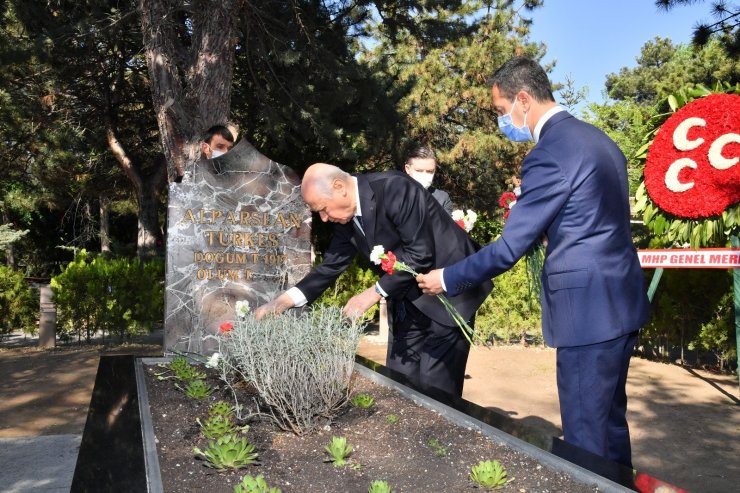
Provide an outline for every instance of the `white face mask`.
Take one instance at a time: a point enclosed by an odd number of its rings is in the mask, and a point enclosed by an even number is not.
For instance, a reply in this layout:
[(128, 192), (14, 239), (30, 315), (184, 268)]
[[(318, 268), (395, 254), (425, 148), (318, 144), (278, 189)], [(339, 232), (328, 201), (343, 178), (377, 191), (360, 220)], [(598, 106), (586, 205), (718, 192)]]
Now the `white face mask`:
[(429, 188), (433, 182), (434, 173), (412, 172), (410, 176), (419, 183), (425, 188)]
[(219, 157), (225, 154), (225, 152), (219, 150), (213, 149), (212, 150), (211, 155), (211, 159), (214, 159)]

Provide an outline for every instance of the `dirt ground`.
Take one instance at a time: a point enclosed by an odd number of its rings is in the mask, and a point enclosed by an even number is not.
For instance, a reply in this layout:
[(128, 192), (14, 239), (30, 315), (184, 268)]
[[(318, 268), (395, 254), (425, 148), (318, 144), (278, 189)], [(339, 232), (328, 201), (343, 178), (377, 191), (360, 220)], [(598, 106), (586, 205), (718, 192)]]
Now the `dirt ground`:
[[(634, 464), (636, 468), (693, 492), (735, 492), (740, 481), (740, 404), (737, 377), (684, 368), (635, 358), (632, 362), (627, 388), (629, 399), (628, 416), (632, 434)], [(41, 350), (14, 342), (4, 341), (0, 346), (0, 438), (71, 434), (82, 434), (100, 354), (112, 350), (103, 346)], [(514, 346), (472, 350), (468, 364), (464, 398), (512, 417), (556, 435), (560, 435), (560, 421), (555, 378), (555, 352), (551, 349), (526, 348)], [(386, 346), (365, 339), (358, 353), (382, 363), (385, 358)], [(161, 346), (149, 343), (117, 347), (115, 353), (161, 355)]]
[[(541, 492), (595, 493), (596, 486), (574, 480), (571, 475), (540, 464), (535, 458), (495, 442), (476, 430), (454, 424), (435, 411), (416, 404), (393, 389), (373, 382), (356, 374), (352, 386), (352, 394), (367, 393), (376, 400), (370, 409), (361, 409), (351, 405), (344, 408), (326, 428), (321, 424), (326, 422), (318, 418), (316, 431), (302, 435), (281, 431), (269, 420), (250, 419), (244, 437), (256, 447), (257, 461), (243, 469), (213, 473), (193, 451), (193, 447), (206, 448), (209, 444), (193, 417), (203, 420), (212, 404), (221, 400), (233, 402), (232, 390), (221, 385), (217, 372), (206, 370), (206, 383), (216, 389), (211, 396), (201, 400), (191, 399), (175, 388), (172, 381), (159, 381), (153, 376), (164, 371), (156, 366), (145, 366), (144, 371), (158, 453), (163, 489), (168, 492), (233, 493), (234, 487), (246, 474), (261, 475), (270, 486), (279, 488), (285, 493), (348, 493), (367, 492), (371, 480), (384, 479), (398, 492), (470, 493), (476, 489), (468, 476), (469, 468), (483, 460), (497, 460), (505, 467), (510, 483), (497, 490), (502, 493)], [(324, 449), (334, 436), (346, 438), (353, 449), (345, 466), (335, 467), (325, 462), (328, 456)], [(252, 389), (238, 388), (241, 403), (250, 402)], [(390, 423), (387, 416), (394, 416), (397, 421)]]
[[(628, 379), (628, 420), (630, 425), (635, 468), (693, 492), (729, 493), (739, 491), (740, 477), (740, 395), (737, 376), (722, 375), (633, 358)], [(555, 373), (555, 350), (514, 346), (478, 348), (471, 351), (466, 370), (466, 377), (463, 398), (512, 417), (557, 436), (562, 436)], [(359, 354), (379, 362), (385, 362), (386, 344), (371, 344), (366, 338), (360, 346)]]

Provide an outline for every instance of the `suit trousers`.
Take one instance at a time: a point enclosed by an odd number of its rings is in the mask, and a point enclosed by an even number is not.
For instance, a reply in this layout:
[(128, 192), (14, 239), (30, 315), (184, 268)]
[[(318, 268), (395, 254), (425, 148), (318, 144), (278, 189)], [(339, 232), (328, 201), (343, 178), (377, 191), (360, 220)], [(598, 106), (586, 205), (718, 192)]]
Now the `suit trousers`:
[(630, 359), (638, 335), (637, 331), (615, 339), (590, 345), (557, 348), (557, 380), (562, 424), (565, 441), (603, 457), (607, 458), (632, 468), (629, 428), (626, 419), (627, 399), (625, 388)]
[(386, 364), (387, 367), (404, 375), (423, 390), (438, 389), (456, 396), (462, 396), (465, 371), (470, 347), (459, 328), (440, 324), (427, 317), (409, 301), (394, 301), (391, 308), (393, 337)]

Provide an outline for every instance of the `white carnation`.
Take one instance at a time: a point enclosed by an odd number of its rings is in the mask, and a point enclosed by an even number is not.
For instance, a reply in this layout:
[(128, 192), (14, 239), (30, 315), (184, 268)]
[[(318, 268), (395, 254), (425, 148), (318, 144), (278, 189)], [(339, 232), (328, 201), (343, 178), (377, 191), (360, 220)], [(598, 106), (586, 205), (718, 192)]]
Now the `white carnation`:
[(206, 367), (211, 368), (217, 368), (221, 357), (219, 352), (215, 352), (208, 360), (205, 364)]
[(370, 254), (370, 260), (376, 265), (380, 265), (381, 263), (381, 256), (385, 254), (385, 250), (383, 246), (381, 245), (378, 245), (374, 246)]
[(249, 302), (245, 300), (241, 300), (236, 302), (235, 309), (236, 315), (240, 318), (245, 318), (250, 310)]

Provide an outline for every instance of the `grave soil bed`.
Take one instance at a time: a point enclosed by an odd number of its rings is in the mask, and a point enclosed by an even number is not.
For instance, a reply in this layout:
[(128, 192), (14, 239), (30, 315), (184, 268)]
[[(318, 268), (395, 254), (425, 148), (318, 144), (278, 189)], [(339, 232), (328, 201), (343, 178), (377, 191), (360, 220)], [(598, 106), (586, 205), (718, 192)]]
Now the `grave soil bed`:
[[(511, 481), (497, 492), (567, 492), (576, 493), (599, 491), (596, 486), (576, 482), (565, 473), (543, 466), (530, 456), (495, 442), (478, 431), (457, 425), (435, 412), (417, 404), (390, 388), (372, 382), (356, 373), (353, 378), (352, 393), (370, 393), (376, 400), (371, 409), (360, 409), (348, 404), (332, 423), (311, 434), (300, 436), (278, 429), (269, 419), (252, 420), (246, 438), (257, 447), (260, 462), (240, 470), (220, 472), (208, 467), (193, 452), (193, 447), (206, 448), (208, 444), (195, 420), (197, 416), (203, 421), (211, 404), (219, 400), (234, 402), (231, 394), (213, 372), (208, 374), (208, 384), (220, 388), (205, 400), (191, 399), (175, 387), (173, 380), (158, 381), (153, 373), (162, 370), (155, 365), (144, 365), (145, 374), (164, 492), (231, 492), (245, 475), (263, 475), (270, 486), (280, 488), (283, 493), (306, 492), (366, 493), (372, 480), (381, 479), (387, 481), (395, 492), (446, 492), (481, 491), (468, 479), (469, 468), (482, 460), (498, 460), (505, 468)], [(344, 436), (354, 448), (349, 466), (337, 467), (324, 461), (328, 456), (323, 448), (330, 443), (332, 436)], [(397, 416), (397, 422), (391, 423), (387, 416)]]

